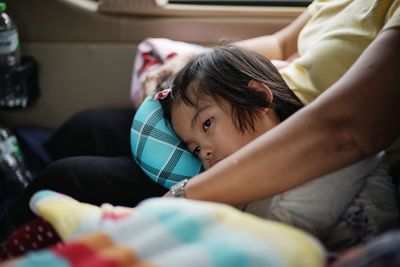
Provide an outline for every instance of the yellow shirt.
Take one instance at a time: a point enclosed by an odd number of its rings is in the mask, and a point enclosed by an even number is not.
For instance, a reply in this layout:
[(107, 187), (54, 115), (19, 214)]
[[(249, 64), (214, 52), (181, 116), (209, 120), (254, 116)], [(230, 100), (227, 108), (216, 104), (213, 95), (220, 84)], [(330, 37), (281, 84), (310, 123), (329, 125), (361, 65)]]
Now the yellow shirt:
[[(400, 26), (400, 15), (399, 0), (315, 0), (308, 8), (311, 18), (300, 33), (298, 40), (298, 49), (299, 57), (286, 67), (279, 71), (288, 85), (305, 105), (312, 101), (339, 79), (351, 66), (382, 29), (390, 27)], [(400, 161), (400, 141), (398, 141), (396, 156), (391, 162)]]

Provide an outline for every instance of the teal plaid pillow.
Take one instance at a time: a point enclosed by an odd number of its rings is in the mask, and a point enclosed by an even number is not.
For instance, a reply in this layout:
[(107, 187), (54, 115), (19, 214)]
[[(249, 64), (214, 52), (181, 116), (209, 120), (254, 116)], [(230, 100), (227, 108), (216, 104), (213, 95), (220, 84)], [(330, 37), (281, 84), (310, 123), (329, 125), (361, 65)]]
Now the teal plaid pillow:
[(134, 117), (131, 129), (131, 148), (134, 159), (149, 177), (164, 187), (168, 188), (180, 181), (184, 179), (188, 179), (196, 175), (203, 170), (200, 160), (194, 156), (187, 150), (185, 145), (174, 132), (169, 122), (164, 118), (164, 114), (161, 105), (158, 100), (155, 100), (151, 97), (147, 97), (137, 111)]

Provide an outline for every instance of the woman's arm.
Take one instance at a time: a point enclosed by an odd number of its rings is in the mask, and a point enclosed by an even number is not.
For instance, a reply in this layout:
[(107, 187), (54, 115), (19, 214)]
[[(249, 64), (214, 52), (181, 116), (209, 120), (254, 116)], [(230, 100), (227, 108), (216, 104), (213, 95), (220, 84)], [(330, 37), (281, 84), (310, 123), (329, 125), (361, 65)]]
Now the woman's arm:
[(246, 203), (282, 192), (317, 177), (355, 162), (366, 156), (384, 149), (400, 135), (400, 125), (398, 118), (400, 111), (400, 34), (400, 27), (387, 29), (378, 36), (342, 78), (312, 103), (292, 116), (284, 122), (222, 161), (209, 170), (190, 180), (186, 186), (186, 197), (191, 198), (234, 204)]
[(297, 19), (284, 28), (274, 34), (270, 35), (262, 36), (258, 37), (237, 42), (236, 45), (241, 46), (247, 49), (254, 51), (263, 55), (269, 59), (285, 60), (297, 52), (297, 44), (298, 36), (300, 32), (311, 17), (306, 9)]

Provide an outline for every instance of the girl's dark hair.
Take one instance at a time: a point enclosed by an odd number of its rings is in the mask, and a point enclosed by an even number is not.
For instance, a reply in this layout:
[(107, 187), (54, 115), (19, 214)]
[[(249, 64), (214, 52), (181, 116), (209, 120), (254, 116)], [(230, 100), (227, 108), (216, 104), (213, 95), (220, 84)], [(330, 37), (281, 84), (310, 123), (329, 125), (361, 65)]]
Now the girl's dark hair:
[[(166, 117), (171, 122), (171, 110), (173, 102), (181, 101), (190, 106), (196, 106), (198, 102), (204, 95), (210, 96), (218, 103), (227, 103), (231, 105), (232, 117), (235, 126), (242, 131), (254, 131), (254, 119), (262, 115), (263, 108), (273, 108), (277, 113), (281, 121), (283, 121), (302, 107), (302, 103), (289, 88), (282, 78), (278, 71), (272, 63), (262, 55), (234, 46), (228, 46), (215, 48), (208, 52), (200, 55), (191, 60), (188, 64), (171, 79), (167, 86), (171, 87), (172, 91), (169, 96), (161, 101)], [(266, 91), (255, 88), (249, 88), (249, 81), (255, 80), (268, 86), (272, 92), (274, 100), (270, 104), (268, 95)]]

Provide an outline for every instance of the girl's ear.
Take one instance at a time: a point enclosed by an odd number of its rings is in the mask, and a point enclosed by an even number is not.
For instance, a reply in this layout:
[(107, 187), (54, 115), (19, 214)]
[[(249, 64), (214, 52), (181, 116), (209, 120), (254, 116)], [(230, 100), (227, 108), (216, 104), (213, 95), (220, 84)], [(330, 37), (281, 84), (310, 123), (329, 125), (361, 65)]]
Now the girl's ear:
[(273, 99), (273, 95), (271, 89), (266, 85), (265, 84), (253, 79), (251, 80), (250, 80), (248, 84), (249, 88), (256, 90), (260, 90), (261, 91), (266, 92), (268, 98), (268, 102), (271, 103), (272, 103)]

